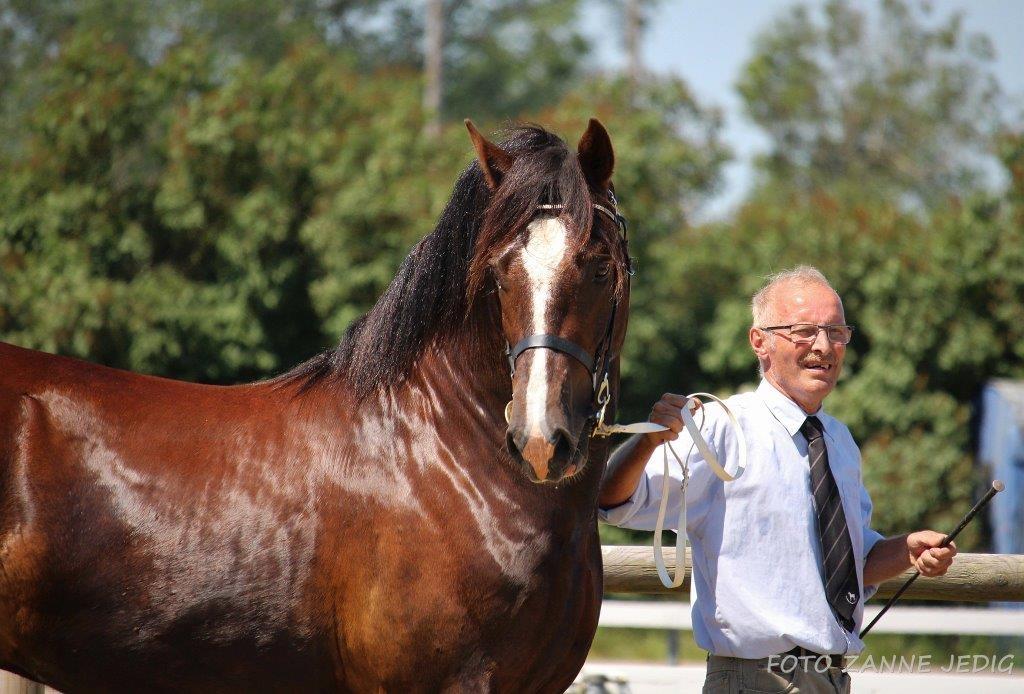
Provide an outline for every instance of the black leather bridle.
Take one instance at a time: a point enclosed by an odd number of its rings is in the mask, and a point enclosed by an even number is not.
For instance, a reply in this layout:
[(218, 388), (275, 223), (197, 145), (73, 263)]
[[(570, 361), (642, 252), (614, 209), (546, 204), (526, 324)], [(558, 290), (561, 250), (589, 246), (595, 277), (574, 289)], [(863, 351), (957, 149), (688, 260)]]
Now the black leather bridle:
[[(619, 299), (613, 299), (612, 310), (605, 333), (593, 358), (585, 349), (568, 339), (552, 334), (539, 334), (527, 335), (510, 348), (506, 342), (506, 352), (509, 363), (510, 377), (514, 377), (516, 360), (525, 351), (541, 348), (553, 350), (567, 355), (579, 362), (591, 375), (593, 391), (593, 408), (587, 420), (589, 429), (588, 438), (601, 428), (606, 407), (611, 398), (609, 379), (610, 366), (613, 359), (612, 343)], [(628, 263), (628, 239), (626, 219), (619, 213), (614, 194), (610, 190), (608, 194), (612, 204), (612, 209), (593, 202), (593, 208), (614, 220), (623, 237)], [(547, 210), (564, 209), (562, 204), (541, 204), (536, 209)], [(506, 408), (506, 421), (509, 417), (511, 402)], [(628, 276), (633, 274), (632, 266), (627, 266)]]

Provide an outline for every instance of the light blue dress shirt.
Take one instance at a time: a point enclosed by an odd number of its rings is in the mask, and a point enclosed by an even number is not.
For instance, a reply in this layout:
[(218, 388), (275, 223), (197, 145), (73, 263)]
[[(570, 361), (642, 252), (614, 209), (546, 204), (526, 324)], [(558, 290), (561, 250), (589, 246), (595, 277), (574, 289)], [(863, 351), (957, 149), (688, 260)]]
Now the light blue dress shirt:
[[(847, 632), (834, 616), (823, 592), (821, 550), (809, 477), (807, 442), (799, 430), (808, 414), (764, 379), (756, 391), (732, 396), (726, 401), (743, 428), (748, 444), (748, 468), (738, 480), (724, 484), (695, 450), (689, 456), (690, 478), (686, 494), (686, 525), (693, 552), (693, 627), (696, 644), (715, 655), (758, 659), (800, 647), (822, 654), (858, 654), (864, 646), (856, 633)], [(864, 559), (882, 535), (870, 529), (871, 501), (861, 481), (859, 450), (846, 426), (820, 409), (816, 414), (824, 426), (829, 462), (842, 498), (844, 512), (851, 535), (859, 584), (863, 585)], [(653, 453), (629, 502), (600, 513), (603, 520), (618, 526), (652, 531), (662, 495), (663, 447)], [(727, 471), (735, 470), (737, 438), (718, 404), (707, 404), (701, 432)], [(678, 516), (680, 469), (670, 452), (671, 488), (666, 523), (674, 523)], [(691, 441), (684, 435), (672, 446), (682, 458)], [(863, 597), (853, 614), (858, 632), (863, 618)]]

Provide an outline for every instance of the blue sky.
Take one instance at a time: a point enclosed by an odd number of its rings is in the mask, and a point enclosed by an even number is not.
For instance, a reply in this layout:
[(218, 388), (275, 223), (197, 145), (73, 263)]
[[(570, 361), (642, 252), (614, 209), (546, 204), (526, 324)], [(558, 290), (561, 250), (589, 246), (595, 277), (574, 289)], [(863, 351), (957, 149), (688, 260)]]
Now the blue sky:
[[(820, 6), (824, 2), (784, 0), (662, 0), (652, 16), (644, 41), (644, 62), (647, 69), (660, 73), (673, 73), (684, 78), (703, 104), (721, 107), (726, 118), (722, 137), (734, 151), (736, 159), (726, 170), (726, 183), (722, 192), (709, 204), (702, 217), (721, 217), (743, 195), (751, 181), (750, 161), (753, 155), (764, 147), (764, 141), (755, 127), (744, 119), (733, 86), (743, 64), (750, 56), (754, 36), (787, 8), (797, 4)], [(955, 11), (963, 11), (967, 31), (985, 33), (992, 41), (996, 51), (995, 73), (1008, 97), (1007, 113), (1019, 120), (1024, 109), (1024, 0), (932, 0), (933, 17), (943, 18)], [(598, 46), (597, 62), (601, 67), (614, 68), (624, 64), (617, 24), (604, 13), (595, 13), (585, 19), (586, 30)], [(600, 39), (615, 34), (614, 42)]]

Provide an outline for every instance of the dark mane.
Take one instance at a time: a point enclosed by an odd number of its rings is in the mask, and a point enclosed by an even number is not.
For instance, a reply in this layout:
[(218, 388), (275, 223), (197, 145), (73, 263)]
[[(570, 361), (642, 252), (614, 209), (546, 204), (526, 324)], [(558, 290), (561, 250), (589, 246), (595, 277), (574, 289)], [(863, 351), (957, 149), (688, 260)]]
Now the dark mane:
[[(531, 221), (540, 203), (562, 203), (561, 213), (574, 233), (570, 243), (578, 249), (588, 242), (592, 221), (591, 195), (574, 154), (559, 137), (535, 125), (516, 128), (500, 146), (516, 160), (493, 195), (476, 160), (461, 175), (433, 231), (415, 245), (374, 307), (350, 326), (337, 348), (325, 351), (274, 380), (283, 383), (300, 383), (303, 392), (326, 379), (339, 378), (350, 384), (360, 400), (382, 388), (399, 384), (409, 376), (415, 363), (429, 346), (442, 343), (466, 328), (474, 316), (488, 313), (483, 306), (491, 252), (503, 247)], [(491, 334), (500, 330), (495, 317)]]

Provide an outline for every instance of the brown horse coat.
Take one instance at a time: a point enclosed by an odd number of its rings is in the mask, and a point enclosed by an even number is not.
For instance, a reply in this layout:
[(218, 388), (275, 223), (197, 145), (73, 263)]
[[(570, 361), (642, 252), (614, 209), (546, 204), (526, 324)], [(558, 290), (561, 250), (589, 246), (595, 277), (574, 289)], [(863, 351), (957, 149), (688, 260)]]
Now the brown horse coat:
[[(273, 381), (230, 387), (198, 385), (139, 375), (0, 343), (0, 666), (67, 691), (563, 691), (581, 667), (596, 628), (601, 592), (601, 563), (595, 516), (596, 494), (606, 450), (577, 441), (592, 460), (573, 478), (554, 484), (534, 484), (506, 451), (505, 403), (516, 391), (504, 359), (501, 311), (485, 278), (476, 298), (452, 299), (465, 310), (440, 313), (415, 335), (372, 335), (374, 311), (351, 331), (340, 347)], [(414, 270), (433, 254), (427, 238), (413, 253), (375, 312), (390, 300), (406, 306), (376, 318), (398, 329), (421, 289)], [(557, 152), (577, 166), (571, 152), (543, 130), (525, 130), (506, 147), (513, 159)], [(564, 409), (581, 400), (587, 377), (561, 357)], [(392, 339), (411, 356), (380, 367), (358, 353), (374, 339), (384, 353)], [(489, 199), (485, 165), (473, 165), (460, 182), (471, 199)], [(604, 243), (618, 260), (617, 237), (594, 220), (582, 244)], [(467, 257), (453, 267), (437, 292), (468, 285)], [(596, 349), (600, 326), (575, 335), (587, 347)], [(487, 251), (477, 234), (468, 242), (476, 255)], [(624, 316), (614, 332), (616, 350), (625, 330)], [(446, 236), (440, 225), (433, 235), (441, 250)], [(522, 228), (506, 231), (513, 243)], [(458, 327), (444, 335), (445, 320)]]

